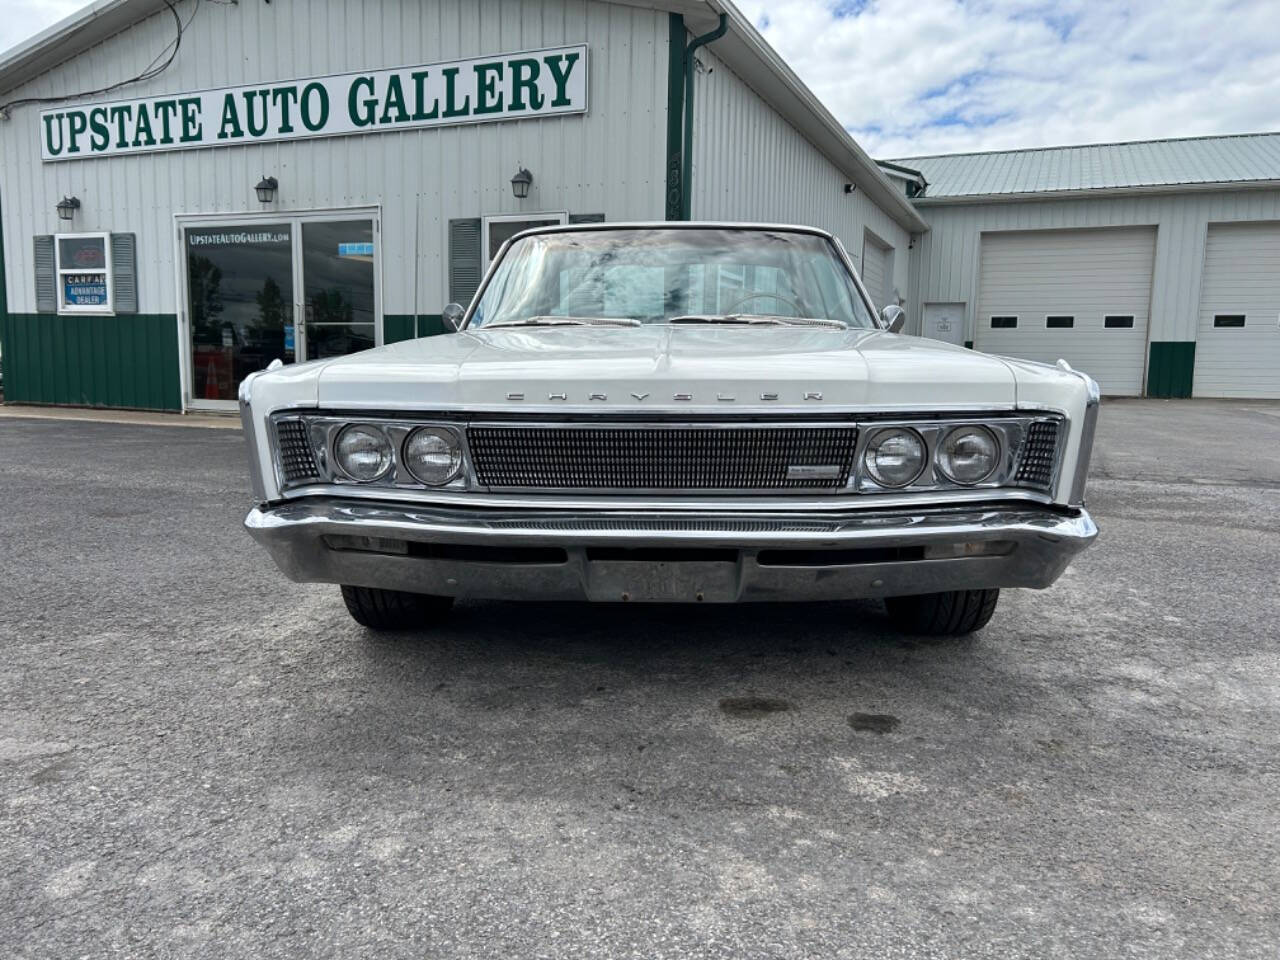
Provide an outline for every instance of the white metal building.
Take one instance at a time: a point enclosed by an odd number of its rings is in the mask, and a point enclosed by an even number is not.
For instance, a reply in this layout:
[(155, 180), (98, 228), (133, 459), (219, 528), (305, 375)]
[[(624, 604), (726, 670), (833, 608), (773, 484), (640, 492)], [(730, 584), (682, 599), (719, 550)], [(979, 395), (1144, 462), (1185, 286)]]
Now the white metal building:
[(1259, 134), (912, 158), (885, 163), (885, 169), (930, 223), (912, 254), (908, 312), (919, 332), (992, 352), (1050, 361), (1062, 357), (1096, 377), (1107, 394), (1125, 395), (1280, 398), (1280, 134)]
[[(277, 356), (298, 361), (439, 331), (443, 304), (468, 300), (493, 249), (518, 229), (545, 221), (707, 219), (804, 222), (832, 230), (864, 268), (879, 302), (906, 296), (911, 238), (926, 228), (919, 213), (730, 3), (717, 0), (244, 0), (235, 5), (182, 0), (101, 0), (0, 58), (0, 325), (7, 401), (180, 409), (230, 406), (238, 379)], [(695, 96), (686, 96), (686, 65)]]
[(877, 304), (905, 303), (913, 330), (996, 352), (1070, 362), (1094, 374), (1111, 395), (1280, 397), (1280, 133), (873, 162), (728, 0), (242, 0), (237, 4), (177, 0), (97, 0), (79, 13), (0, 57), (0, 340), (8, 401), (176, 409), (229, 407), (239, 378), (277, 356), (303, 360), (439, 331), (443, 304), (469, 299), (493, 250), (522, 227), (549, 221), (700, 219), (800, 222), (827, 228), (843, 240)]

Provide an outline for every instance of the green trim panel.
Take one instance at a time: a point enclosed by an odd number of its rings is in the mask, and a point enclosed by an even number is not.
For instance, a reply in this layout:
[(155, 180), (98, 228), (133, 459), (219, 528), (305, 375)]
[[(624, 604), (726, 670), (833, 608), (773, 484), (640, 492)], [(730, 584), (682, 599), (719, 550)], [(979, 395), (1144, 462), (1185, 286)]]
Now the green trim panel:
[(1146, 396), (1158, 398), (1183, 398), (1192, 396), (1195, 361), (1195, 341), (1151, 341), (1150, 346)]
[(181, 410), (177, 318), (171, 314), (102, 317), (47, 314), (11, 314), (0, 317), (0, 340), (3, 351), (5, 402), (167, 410)]
[(447, 332), (441, 315), (434, 314), (417, 315), (417, 337), (424, 337), (441, 335)]
[(413, 315), (401, 315), (385, 314), (383, 320), (383, 344), (390, 344), (410, 339), (415, 338), (415, 319)]
[(8, 313), (6, 278), (6, 265), (3, 226), (3, 205), (0, 201), (0, 329), (2, 329)]
[(384, 343), (389, 344), (415, 338), (439, 335), (446, 332), (441, 315), (433, 314), (414, 315), (410, 314), (385, 314), (383, 327)]

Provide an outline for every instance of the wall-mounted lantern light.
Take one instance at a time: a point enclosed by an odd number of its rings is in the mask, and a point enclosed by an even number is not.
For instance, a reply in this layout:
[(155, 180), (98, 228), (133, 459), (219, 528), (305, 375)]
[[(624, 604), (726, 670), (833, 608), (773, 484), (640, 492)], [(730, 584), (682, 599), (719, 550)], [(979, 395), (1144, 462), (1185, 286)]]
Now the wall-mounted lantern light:
[(530, 187), (533, 181), (533, 177), (529, 170), (521, 167), (517, 173), (512, 177), (511, 182), (514, 197), (521, 200), (527, 198), (529, 193)]
[(272, 176), (271, 177), (265, 176), (256, 184), (255, 188), (259, 201), (264, 204), (271, 203), (278, 188), (278, 182), (276, 178)]
[(59, 219), (66, 221), (72, 220), (76, 210), (80, 209), (81, 203), (77, 197), (64, 197), (56, 206), (56, 208)]

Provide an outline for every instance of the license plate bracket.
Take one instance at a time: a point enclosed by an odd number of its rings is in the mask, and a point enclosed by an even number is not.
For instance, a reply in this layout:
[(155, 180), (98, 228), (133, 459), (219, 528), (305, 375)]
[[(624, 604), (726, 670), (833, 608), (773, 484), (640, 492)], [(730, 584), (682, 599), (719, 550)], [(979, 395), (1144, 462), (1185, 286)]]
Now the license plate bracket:
[(739, 590), (739, 564), (731, 561), (671, 561), (593, 560), (586, 563), (586, 586), (589, 599), (599, 602), (691, 603), (695, 602), (724, 603), (736, 601)]

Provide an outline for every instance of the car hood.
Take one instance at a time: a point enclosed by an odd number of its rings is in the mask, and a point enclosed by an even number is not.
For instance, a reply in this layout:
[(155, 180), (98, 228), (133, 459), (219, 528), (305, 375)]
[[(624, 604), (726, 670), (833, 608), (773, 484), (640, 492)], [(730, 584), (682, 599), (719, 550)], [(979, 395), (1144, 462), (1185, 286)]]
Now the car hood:
[(697, 326), (652, 325), (639, 328), (566, 327), (478, 330), (403, 342), (329, 361), (317, 370), (317, 404), (323, 408), (417, 410), (469, 407), (496, 410), (545, 408), (714, 410), (777, 409), (783, 406), (820, 410), (841, 407), (911, 410), (973, 407), (1013, 408), (1016, 382), (1008, 365), (998, 359), (933, 340), (874, 331), (793, 327)]

